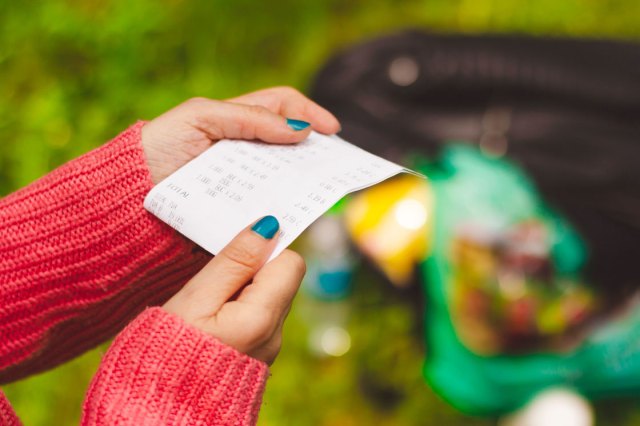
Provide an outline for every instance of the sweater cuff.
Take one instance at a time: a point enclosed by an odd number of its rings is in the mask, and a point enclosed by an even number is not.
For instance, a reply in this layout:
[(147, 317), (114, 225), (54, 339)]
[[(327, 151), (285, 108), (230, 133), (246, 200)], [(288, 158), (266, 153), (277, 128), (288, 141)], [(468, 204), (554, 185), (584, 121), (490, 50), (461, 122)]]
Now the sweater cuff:
[(0, 323), (5, 338), (0, 345), (0, 382), (7, 382), (44, 370), (73, 357), (112, 336), (147, 306), (163, 303), (206, 263), (208, 255), (195, 251), (195, 245), (143, 209), (143, 200), (153, 185), (141, 141), (141, 132), (144, 122), (138, 122), (106, 144), (62, 166), (25, 188), (0, 200)]
[(145, 310), (118, 336), (104, 358), (100, 368), (91, 385), (84, 406), (84, 424), (99, 424), (106, 419), (119, 419), (118, 424), (214, 424), (237, 425), (255, 424), (261, 402), (268, 371), (266, 364), (241, 353), (198, 329), (187, 324), (180, 318), (158, 307)]

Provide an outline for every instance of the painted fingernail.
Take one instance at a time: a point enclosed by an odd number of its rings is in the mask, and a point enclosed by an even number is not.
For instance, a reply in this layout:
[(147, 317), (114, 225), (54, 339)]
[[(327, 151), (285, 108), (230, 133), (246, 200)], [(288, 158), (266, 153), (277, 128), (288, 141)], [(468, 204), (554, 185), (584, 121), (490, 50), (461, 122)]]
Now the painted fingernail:
[(272, 239), (279, 229), (279, 221), (273, 216), (269, 215), (264, 217), (254, 224), (254, 226), (250, 229), (261, 236), (266, 239)]
[(305, 121), (288, 118), (286, 120), (288, 126), (292, 129), (296, 131), (300, 131), (305, 129), (310, 126), (310, 123)]

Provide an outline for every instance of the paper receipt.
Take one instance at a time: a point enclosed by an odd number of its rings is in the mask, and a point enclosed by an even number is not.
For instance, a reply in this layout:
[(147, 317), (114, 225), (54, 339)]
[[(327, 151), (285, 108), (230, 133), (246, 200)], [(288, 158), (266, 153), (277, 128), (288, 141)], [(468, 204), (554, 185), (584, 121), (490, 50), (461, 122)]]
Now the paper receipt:
[(306, 140), (294, 145), (276, 145), (250, 141), (228, 140), (219, 141), (154, 187), (145, 198), (144, 205), (148, 211), (211, 253), (216, 254), (244, 228), (265, 215), (273, 215), (279, 220), (281, 227), (280, 237), (271, 258), (278, 255), (320, 216), (347, 194), (376, 184), (401, 172), (416, 173), (365, 151), (335, 136), (328, 136), (313, 132)]

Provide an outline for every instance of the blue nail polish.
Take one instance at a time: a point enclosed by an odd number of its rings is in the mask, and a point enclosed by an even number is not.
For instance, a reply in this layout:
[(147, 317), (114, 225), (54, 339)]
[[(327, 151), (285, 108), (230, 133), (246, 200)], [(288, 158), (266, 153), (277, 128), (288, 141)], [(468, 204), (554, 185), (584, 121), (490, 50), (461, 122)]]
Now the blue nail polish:
[(292, 129), (296, 131), (300, 131), (305, 129), (309, 127), (310, 123), (305, 121), (288, 118), (286, 120), (288, 126)]
[(264, 217), (254, 224), (254, 226), (250, 229), (255, 232), (261, 236), (266, 239), (272, 239), (279, 229), (279, 221), (273, 216), (269, 215)]

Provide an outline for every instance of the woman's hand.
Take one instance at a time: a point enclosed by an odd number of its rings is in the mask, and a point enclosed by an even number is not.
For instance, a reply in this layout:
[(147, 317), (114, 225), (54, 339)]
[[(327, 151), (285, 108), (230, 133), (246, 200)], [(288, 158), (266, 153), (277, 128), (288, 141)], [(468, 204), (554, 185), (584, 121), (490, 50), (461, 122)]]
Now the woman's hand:
[(208, 148), (214, 142), (224, 138), (256, 140), (272, 143), (293, 143), (301, 141), (307, 137), (311, 129), (327, 134), (337, 133), (341, 128), (336, 118), (329, 112), (313, 102), (294, 89), (286, 87), (278, 87), (259, 91), (225, 101), (219, 101), (202, 98), (194, 98), (179, 105), (146, 124), (142, 130), (142, 142), (153, 182), (157, 183)]
[(279, 224), (273, 216), (267, 216), (244, 230), (164, 305), (164, 309), (181, 317), (188, 323), (216, 337), (224, 343), (255, 358), (271, 364), (279, 352), (283, 323), (305, 272), (305, 263), (297, 253), (287, 250), (265, 265), (275, 246)]

